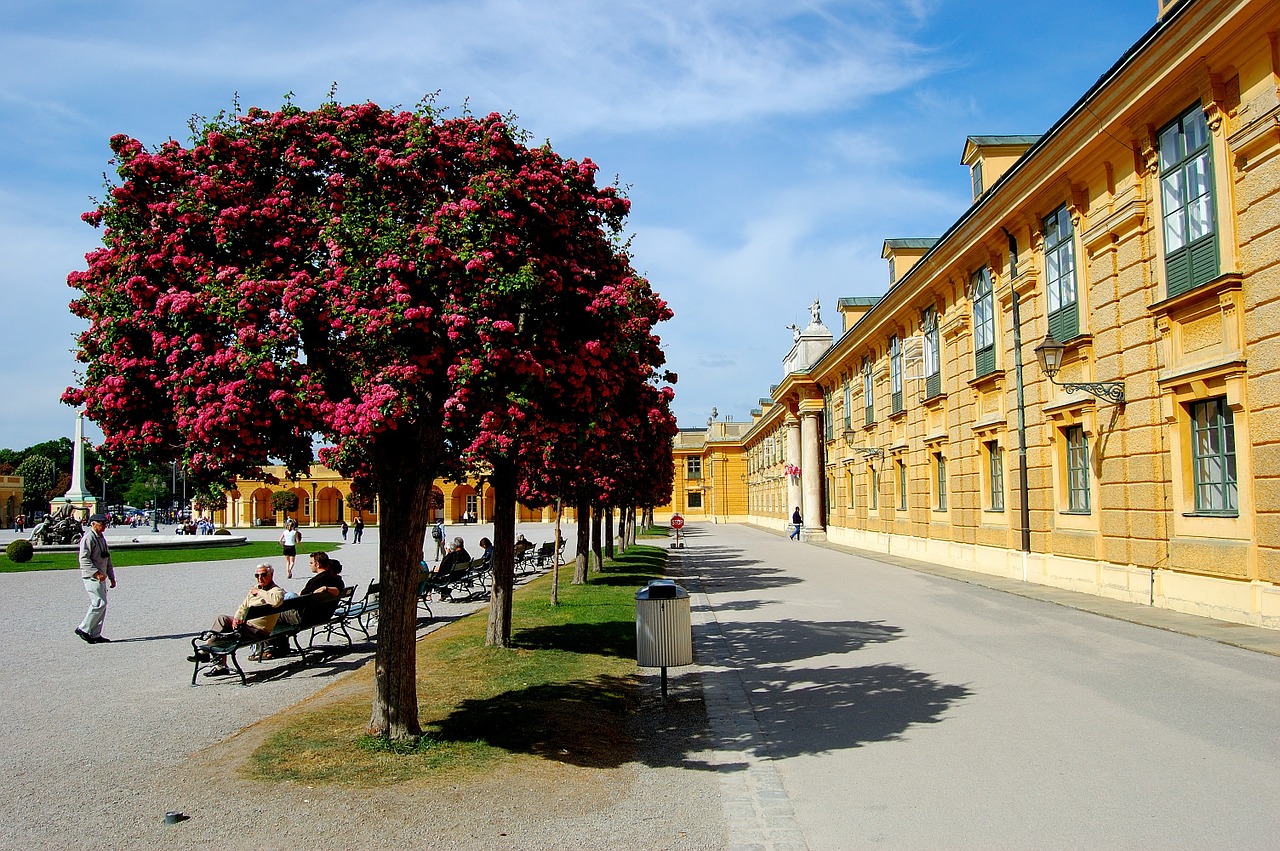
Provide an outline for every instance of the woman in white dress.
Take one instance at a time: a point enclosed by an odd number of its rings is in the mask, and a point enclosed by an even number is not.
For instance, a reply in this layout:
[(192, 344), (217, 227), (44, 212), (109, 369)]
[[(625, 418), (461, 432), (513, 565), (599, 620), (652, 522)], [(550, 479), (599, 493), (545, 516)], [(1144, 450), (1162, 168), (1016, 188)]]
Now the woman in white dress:
[(302, 539), (302, 534), (298, 528), (296, 521), (291, 519), (286, 522), (285, 529), (280, 537), (279, 541), (283, 548), (283, 553), (286, 563), (287, 577), (291, 579), (297, 552), (297, 545)]

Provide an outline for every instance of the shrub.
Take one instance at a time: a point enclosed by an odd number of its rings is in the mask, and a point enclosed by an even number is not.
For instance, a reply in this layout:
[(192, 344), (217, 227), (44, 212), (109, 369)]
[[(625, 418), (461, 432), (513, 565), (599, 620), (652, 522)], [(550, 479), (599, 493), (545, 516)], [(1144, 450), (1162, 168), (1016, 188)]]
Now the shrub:
[(11, 542), (6, 548), (6, 555), (11, 562), (18, 563), (24, 563), (28, 562), (32, 559), (34, 552), (34, 548), (28, 540), (24, 539), (18, 539)]
[(217, 529), (214, 533), (214, 535), (231, 536), (231, 531), (224, 527), (222, 527)]

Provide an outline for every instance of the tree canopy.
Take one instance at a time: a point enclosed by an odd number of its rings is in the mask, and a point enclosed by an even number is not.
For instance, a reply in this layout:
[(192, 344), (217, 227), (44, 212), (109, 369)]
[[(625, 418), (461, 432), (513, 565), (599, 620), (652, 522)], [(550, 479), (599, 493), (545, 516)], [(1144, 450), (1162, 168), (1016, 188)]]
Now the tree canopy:
[(526, 445), (540, 449), (561, 435), (589, 433), (582, 420), (610, 407), (617, 395), (616, 375), (650, 373), (662, 356), (650, 329), (670, 312), (631, 267), (619, 234), (629, 205), (614, 186), (596, 186), (594, 164), (561, 157), (548, 146), (528, 147), (521, 133), (500, 115), (445, 117), (426, 104), (411, 112), (329, 102), (311, 112), (291, 106), (205, 120), (187, 146), (171, 140), (153, 150), (121, 134), (110, 139), (119, 180), (85, 221), (103, 229), (103, 243), (68, 280), (80, 292), (71, 309), (90, 323), (78, 342), (84, 377), (63, 396), (101, 426), (105, 459), (181, 460), (197, 485), (259, 475), (267, 462), (279, 459), (292, 473), (305, 470), (318, 437), (320, 458), (380, 499), (382, 615), (371, 731), (398, 737), (418, 734), (413, 649), (416, 581), (431, 481), (479, 458), (504, 458)]

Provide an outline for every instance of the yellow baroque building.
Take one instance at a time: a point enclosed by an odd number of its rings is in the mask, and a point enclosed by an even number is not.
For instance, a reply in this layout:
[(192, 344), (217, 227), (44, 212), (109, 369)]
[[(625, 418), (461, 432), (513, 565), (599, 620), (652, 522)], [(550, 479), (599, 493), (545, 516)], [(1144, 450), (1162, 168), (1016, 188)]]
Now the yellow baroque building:
[(1064, 115), (1041, 136), (970, 136), (960, 155), (973, 187), (973, 205), (939, 238), (886, 239), (888, 286), (879, 297), (841, 299), (838, 339), (814, 316), (784, 360), (784, 375), (734, 440), (681, 433), (674, 449), (679, 479), (672, 509), (711, 519), (738, 519), (740, 485), (746, 521), (780, 529), (799, 505), (806, 537), (1239, 622), (1280, 627), (1280, 111), (1280, 4), (1258, 0), (1188, 0), (1160, 5), (1159, 21)]
[[(212, 513), (214, 521), (229, 527), (244, 527), (281, 522), (281, 514), (272, 511), (271, 494), (279, 490), (290, 490), (298, 496), (298, 509), (283, 515), (305, 526), (339, 525), (343, 522), (353, 523), (357, 515), (368, 525), (378, 524), (377, 500), (369, 509), (354, 509), (350, 506), (351, 480), (322, 465), (316, 464), (310, 467), (308, 474), (299, 478), (290, 478), (283, 467), (266, 467), (263, 471), (279, 480), (276, 484), (263, 480), (240, 479), (235, 489), (226, 493), (224, 504)], [(481, 523), (488, 522), (493, 513), (494, 491), (481, 476), (458, 484), (438, 479), (433, 482), (434, 506), (430, 519), (443, 518), (448, 525), (459, 522), (467, 513)], [(517, 505), (517, 522), (554, 522), (554, 508), (535, 509)]]
[(3, 522), (6, 527), (12, 527), (15, 517), (22, 514), (23, 493), (23, 478), (15, 475), (0, 475), (0, 513), (3, 517)]

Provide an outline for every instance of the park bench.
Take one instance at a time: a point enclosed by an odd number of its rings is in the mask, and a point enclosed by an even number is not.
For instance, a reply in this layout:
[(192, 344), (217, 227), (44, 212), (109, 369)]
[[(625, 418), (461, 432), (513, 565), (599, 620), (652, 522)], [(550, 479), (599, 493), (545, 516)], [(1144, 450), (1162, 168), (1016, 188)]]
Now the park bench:
[(430, 617), (429, 597), (432, 592), (447, 592), (452, 602), (459, 602), (462, 598), (454, 595), (465, 592), (465, 600), (479, 599), (488, 596), (491, 579), (491, 569), (481, 557), (470, 561), (465, 569), (452, 572), (443, 576), (425, 570), (420, 577), (418, 593), (420, 603), (425, 606)]
[(373, 640), (372, 622), (377, 619), (380, 605), (380, 586), (377, 579), (372, 579), (361, 600), (354, 600), (354, 586), (345, 589), (332, 618), (326, 622), (315, 627), (312, 631), (308, 647), (312, 648), (320, 635), (331, 636), (336, 633), (341, 633), (346, 639), (350, 647), (353, 643), (351, 630), (357, 630), (363, 634), (366, 640)]
[(541, 545), (537, 553), (534, 569), (539, 570), (550, 569), (553, 565), (553, 559), (559, 561), (566, 543), (562, 538), (558, 551), (554, 542), (547, 542)]
[[(255, 606), (246, 609), (245, 620), (252, 620), (274, 613), (281, 614), (269, 636), (243, 634), (237, 630), (225, 633), (205, 632), (191, 640), (194, 664), (191, 686), (195, 685), (201, 666), (209, 660), (205, 656), (222, 657), (224, 662), (229, 659), (243, 685), (247, 685), (247, 679), (236, 655), (239, 650), (282, 637), (291, 640), (306, 665), (308, 652), (322, 653), (322, 649), (313, 648), (309, 643), (305, 649), (297, 638), (302, 631), (322, 628), (333, 619), (344, 599), (349, 603), (354, 592), (354, 586), (339, 595), (311, 594), (285, 600), (279, 607)], [(297, 618), (286, 617), (289, 612), (297, 612)]]

